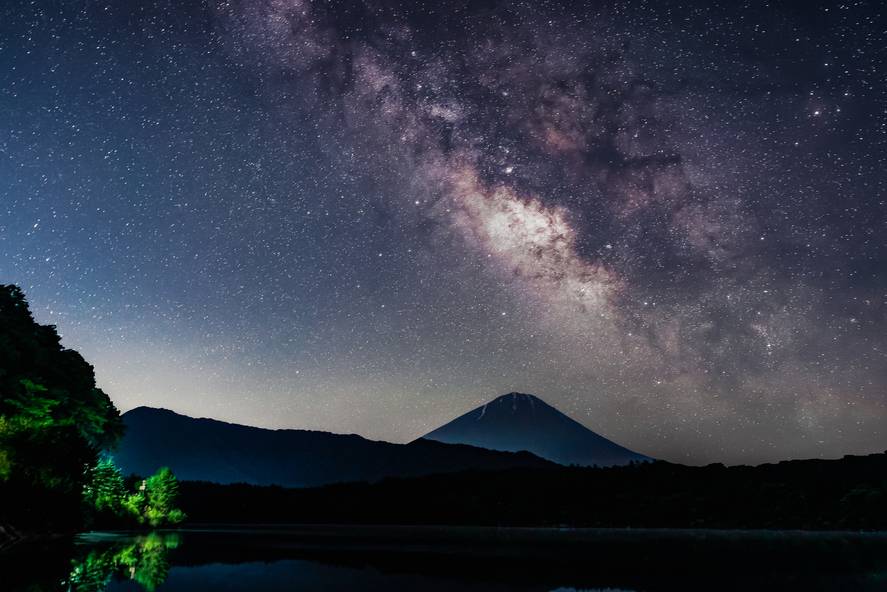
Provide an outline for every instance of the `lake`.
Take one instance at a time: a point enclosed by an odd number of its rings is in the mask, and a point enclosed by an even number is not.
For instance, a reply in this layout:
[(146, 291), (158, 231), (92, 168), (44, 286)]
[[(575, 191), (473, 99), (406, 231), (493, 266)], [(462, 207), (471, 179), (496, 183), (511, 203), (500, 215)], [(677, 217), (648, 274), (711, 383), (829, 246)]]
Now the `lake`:
[(140, 592), (144, 590), (183, 591), (297, 590), (550, 591), (596, 590), (637, 592), (713, 590), (794, 591), (887, 590), (887, 533), (835, 533), (744, 531), (366, 526), (321, 525), (315, 526), (231, 527), (156, 531), (149, 533), (88, 533), (78, 538), (15, 546), (0, 553), (0, 589), (11, 592), (21, 590), (123, 591)]

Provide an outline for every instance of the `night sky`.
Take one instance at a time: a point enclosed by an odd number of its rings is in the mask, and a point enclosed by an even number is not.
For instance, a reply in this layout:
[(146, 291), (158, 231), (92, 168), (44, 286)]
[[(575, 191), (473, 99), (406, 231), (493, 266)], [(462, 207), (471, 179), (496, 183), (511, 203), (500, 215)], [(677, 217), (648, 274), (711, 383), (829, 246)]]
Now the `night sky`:
[(887, 448), (887, 14), (879, 2), (732, 3), (725, 9), (689, 2), (428, 2), (388, 0), (79, 0), (7, 0), (0, 9), (0, 281), (21, 286), (39, 323), (57, 325), (64, 343), (95, 365), (97, 381), (121, 411), (145, 405), (260, 427), (314, 429), (405, 443), (510, 390), (534, 394), (603, 436), (640, 453), (674, 462), (735, 464), (882, 452)]

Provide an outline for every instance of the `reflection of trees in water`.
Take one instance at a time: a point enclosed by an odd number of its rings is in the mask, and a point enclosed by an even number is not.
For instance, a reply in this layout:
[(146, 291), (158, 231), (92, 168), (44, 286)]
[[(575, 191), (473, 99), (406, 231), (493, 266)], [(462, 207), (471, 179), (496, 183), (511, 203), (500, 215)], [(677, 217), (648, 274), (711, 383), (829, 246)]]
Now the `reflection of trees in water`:
[(153, 532), (149, 534), (128, 539), (126, 543), (91, 548), (86, 557), (74, 560), (69, 582), (71, 590), (75, 592), (102, 592), (107, 586), (114, 575), (120, 580), (131, 579), (140, 583), (151, 592), (161, 585), (168, 576), (170, 564), (168, 558), (169, 550), (177, 547), (180, 542), (180, 535), (176, 533), (168, 533), (162, 534)]
[[(116, 582), (135, 579), (143, 588), (160, 592), (178, 581), (179, 587), (205, 577), (202, 589), (214, 589), (222, 578), (230, 589), (360, 589), (364, 580), (375, 589), (404, 590), (453, 590), (500, 590), (548, 592), (562, 586), (566, 591), (727, 592), (831, 592), (838, 590), (883, 592), (887, 566), (887, 533), (744, 532), (740, 531), (529, 529), (345, 526), (315, 526), (229, 530), (196, 530), (140, 536), (108, 533), (84, 534), (76, 540), (57, 540), (17, 546), (0, 553), (0, 592), (100, 592)], [(176, 575), (175, 566), (189, 567)]]

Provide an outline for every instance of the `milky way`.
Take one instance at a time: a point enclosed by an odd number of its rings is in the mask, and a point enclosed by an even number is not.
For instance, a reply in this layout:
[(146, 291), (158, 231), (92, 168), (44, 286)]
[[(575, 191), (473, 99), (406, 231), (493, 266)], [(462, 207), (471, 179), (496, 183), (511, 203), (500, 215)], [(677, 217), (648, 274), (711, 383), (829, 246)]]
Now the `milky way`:
[(408, 441), (507, 391), (531, 392), (592, 429), (640, 453), (679, 462), (746, 463), (879, 452), (887, 448), (887, 252), (887, 33), (887, 23), (875, 3), (816, 3), (790, 12), (755, 3), (722, 9), (689, 2), (621, 3), (469, 2), (424, 6), (414, 2), (273, 0), (150, 2), (126, 8), (99, 1), (74, 6), (46, 0), (3, 8), (1, 44), (0, 277), (23, 288), (39, 321), (58, 325), (64, 341), (94, 363), (100, 385), (122, 410), (145, 404), (252, 425), (352, 432), (387, 441)]

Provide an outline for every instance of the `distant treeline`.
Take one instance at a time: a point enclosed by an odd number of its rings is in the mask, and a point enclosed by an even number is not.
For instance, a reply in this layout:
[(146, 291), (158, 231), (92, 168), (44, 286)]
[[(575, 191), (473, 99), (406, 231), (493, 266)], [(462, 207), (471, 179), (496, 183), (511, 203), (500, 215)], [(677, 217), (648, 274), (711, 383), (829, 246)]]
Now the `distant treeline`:
[(412, 478), (386, 479), (376, 483), (347, 483), (300, 489), (200, 482), (182, 482), (180, 504), (192, 523), (278, 523), (403, 524), (537, 526), (765, 529), (887, 529), (887, 453), (830, 460), (785, 461), (774, 465), (724, 467), (720, 463), (698, 468), (661, 461), (610, 468), (568, 467), (549, 469), (512, 469), (500, 471), (469, 471)]

